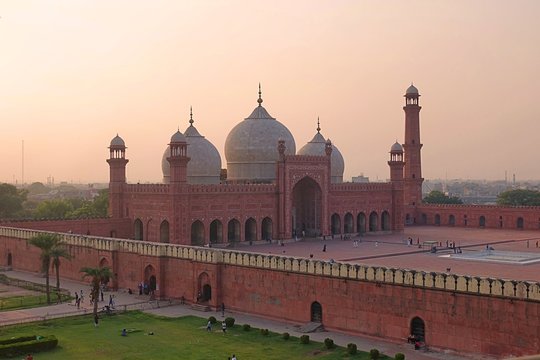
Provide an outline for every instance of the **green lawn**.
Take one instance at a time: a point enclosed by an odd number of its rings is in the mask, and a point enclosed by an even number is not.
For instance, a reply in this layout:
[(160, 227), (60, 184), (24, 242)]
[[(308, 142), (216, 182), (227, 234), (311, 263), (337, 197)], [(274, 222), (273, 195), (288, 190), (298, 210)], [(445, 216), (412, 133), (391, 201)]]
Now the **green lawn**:
[[(10, 297), (0, 298), (0, 311), (12, 310), (37, 307), (47, 305), (46, 294), (39, 294), (41, 295), (36, 295), (14, 296)], [(51, 293), (50, 297), (52, 305), (57, 302), (58, 298), (56, 293)], [(62, 300), (63, 302), (67, 301), (71, 299), (71, 297), (67, 295), (61, 295)]]
[[(336, 348), (332, 350), (325, 350), (324, 344), (312, 342), (308, 345), (301, 344), (297, 338), (292, 337), (287, 341), (282, 339), (281, 334), (262, 335), (259, 330), (253, 328), (249, 331), (245, 331), (237, 324), (224, 335), (217, 323), (211, 333), (205, 330), (206, 319), (194, 317), (170, 318), (158, 317), (138, 312), (132, 312), (124, 314), (103, 317), (100, 322), (99, 327), (95, 328), (91, 316), (86, 316), (54, 320), (44, 324), (39, 323), (0, 328), (0, 339), (24, 335), (47, 335), (54, 334), (59, 340), (58, 348), (52, 351), (34, 354), (34, 358), (41, 360), (53, 359), (57, 360), (68, 359), (127, 359), (131, 360), (168, 359), (226, 359), (234, 353), (239, 360), (274, 359), (278, 360), (289, 359), (370, 359), (365, 353), (349, 356), (344, 348)], [(143, 330), (131, 333), (124, 337), (120, 336), (122, 328)], [(385, 356), (380, 359), (390, 359)]]

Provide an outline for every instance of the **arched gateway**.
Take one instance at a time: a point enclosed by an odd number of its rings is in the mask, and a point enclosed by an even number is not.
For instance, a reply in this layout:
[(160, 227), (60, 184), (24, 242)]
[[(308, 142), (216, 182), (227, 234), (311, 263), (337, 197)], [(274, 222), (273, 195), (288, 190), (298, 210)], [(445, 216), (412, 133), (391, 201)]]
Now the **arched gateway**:
[(305, 177), (295, 185), (292, 192), (292, 223), (293, 233), (300, 235), (304, 231), (307, 236), (317, 236), (321, 234), (322, 212), (322, 194), (320, 186), (311, 177)]

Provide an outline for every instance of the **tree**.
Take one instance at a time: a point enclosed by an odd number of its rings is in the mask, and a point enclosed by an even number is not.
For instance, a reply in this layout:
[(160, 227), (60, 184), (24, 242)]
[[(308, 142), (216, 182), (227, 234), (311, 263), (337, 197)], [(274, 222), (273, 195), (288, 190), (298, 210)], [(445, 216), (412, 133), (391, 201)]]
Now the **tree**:
[(54, 266), (56, 274), (56, 287), (58, 299), (59, 302), (61, 300), (60, 293), (60, 279), (59, 272), (60, 262), (60, 258), (71, 259), (71, 256), (69, 252), (64, 243), (57, 243), (51, 250), (52, 265)]
[(63, 199), (56, 199), (52, 200), (47, 200), (42, 202), (37, 205), (34, 215), (35, 219), (61, 219), (66, 218), (66, 215), (71, 211), (73, 211), (73, 206), (71, 202), (67, 200)]
[(90, 277), (91, 279), (91, 296), (94, 300), (93, 313), (95, 318), (97, 316), (98, 298), (99, 293), (100, 289), (100, 285), (105, 282), (109, 279), (114, 275), (109, 267), (100, 267), (94, 268), (88, 267), (84, 267), (79, 270), (83, 275), (83, 279)]
[(540, 191), (529, 190), (519, 189), (511, 190), (505, 191), (499, 194), (497, 200), (497, 205), (516, 206), (540, 206)]
[(438, 191), (434, 190), (429, 193), (423, 200), (424, 203), (435, 204), (461, 204), (463, 203), (461, 199), (457, 197), (453, 196), (449, 196), (440, 191)]
[(41, 269), (45, 275), (46, 283), (46, 289), (47, 303), (50, 304), (50, 292), (49, 275), (49, 271), (51, 264), (51, 260), (53, 249), (59, 245), (61, 240), (57, 234), (47, 233), (43, 233), (35, 236), (29, 239), (29, 243), (34, 246), (38, 247), (41, 251), (40, 260), (41, 258)]
[(14, 186), (3, 182), (0, 186), (0, 218), (9, 218), (18, 217), (22, 213), (23, 209), (23, 203), (26, 199), (27, 192), (24, 190), (19, 190)]

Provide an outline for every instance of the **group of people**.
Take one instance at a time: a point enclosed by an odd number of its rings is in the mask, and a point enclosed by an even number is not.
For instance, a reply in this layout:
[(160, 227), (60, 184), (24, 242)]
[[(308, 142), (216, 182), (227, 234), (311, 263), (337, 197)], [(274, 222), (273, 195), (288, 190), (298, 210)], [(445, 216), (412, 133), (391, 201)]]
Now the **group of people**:
[[(221, 326), (222, 331), (225, 335), (227, 331), (227, 325), (225, 321), (222, 321)], [(207, 332), (211, 332), (212, 330), (212, 322), (209, 320), (208, 320), (206, 328)]]
[(412, 334), (408, 336), (407, 341), (409, 343), (414, 345), (415, 350), (418, 350), (422, 348), (423, 344), (420, 338), (417, 336), (413, 334)]
[[(80, 309), (80, 305), (84, 302), (84, 293), (82, 289), (78, 293), (77, 290), (74, 294), (75, 298), (75, 304), (77, 307), (77, 309)], [(102, 287), (99, 291), (97, 298), (98, 299), (94, 299), (94, 295), (91, 290), (90, 295), (90, 305), (92, 305), (94, 301), (98, 302), (100, 301), (104, 302), (104, 287)], [(110, 308), (114, 308), (115, 304), (115, 296), (111, 294), (109, 296), (109, 301), (108, 305)]]

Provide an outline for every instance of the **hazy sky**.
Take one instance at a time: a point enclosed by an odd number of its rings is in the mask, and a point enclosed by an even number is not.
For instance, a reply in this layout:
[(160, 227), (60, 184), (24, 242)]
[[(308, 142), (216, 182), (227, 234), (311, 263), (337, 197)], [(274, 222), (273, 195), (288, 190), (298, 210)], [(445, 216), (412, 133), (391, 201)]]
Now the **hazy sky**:
[(198, 131), (217, 146), (226, 167), (223, 149), (228, 131), (250, 114), (256, 104), (258, 83), (262, 82), (264, 107), (294, 134), (297, 150), (313, 137), (319, 115), (323, 135), (333, 141), (345, 158), (345, 179), (362, 173), (372, 180), (389, 178), (388, 151), (396, 140), (403, 142), (404, 127), (403, 94), (412, 81), (420, 89), (423, 172), (424, 178), (471, 178), (504, 179), (505, 169), (519, 179), (539, 179), (540, 89), (540, 1), (336, 1), (230, 1), (75, 1), (44, 1), (0, 0), (0, 181), (21, 180), (21, 141), (25, 143), (25, 182), (44, 181), (50, 174), (58, 181), (89, 182), (108, 181), (107, 146), (117, 132), (126, 140), (129, 182), (161, 181), (161, 156), (171, 136), (179, 126), (182, 133), (188, 125), (190, 104)]

